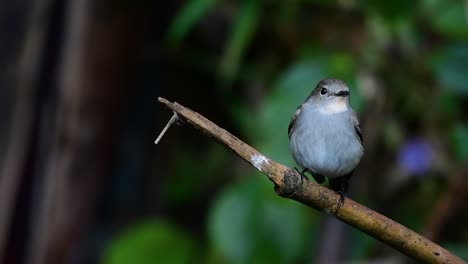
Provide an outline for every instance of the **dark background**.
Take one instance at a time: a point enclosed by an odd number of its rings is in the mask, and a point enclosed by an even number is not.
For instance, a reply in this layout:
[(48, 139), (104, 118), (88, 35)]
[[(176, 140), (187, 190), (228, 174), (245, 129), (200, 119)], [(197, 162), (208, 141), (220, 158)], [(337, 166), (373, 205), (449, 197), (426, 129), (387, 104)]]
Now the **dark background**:
[(295, 166), (288, 149), (287, 129), (290, 117), (320, 79), (331, 77), (343, 79), (351, 88), (351, 104), (361, 117), (366, 153), (351, 182), (352, 198), (427, 236), (463, 258), (468, 260), (468, 167), (468, 2), (459, 0), (380, 1), (362, 0), (317, 1), (225, 0), (150, 1), (108, 0), (17, 0), (0, 2), (0, 263), (335, 263), (359, 261), (363, 263), (405, 263), (410, 261), (399, 253), (372, 238), (306, 206), (275, 196), (271, 182), (223, 146), (186, 125), (171, 127), (158, 146), (152, 142), (173, 114), (156, 101), (159, 96), (178, 102), (200, 113), (272, 158), (289, 166)]

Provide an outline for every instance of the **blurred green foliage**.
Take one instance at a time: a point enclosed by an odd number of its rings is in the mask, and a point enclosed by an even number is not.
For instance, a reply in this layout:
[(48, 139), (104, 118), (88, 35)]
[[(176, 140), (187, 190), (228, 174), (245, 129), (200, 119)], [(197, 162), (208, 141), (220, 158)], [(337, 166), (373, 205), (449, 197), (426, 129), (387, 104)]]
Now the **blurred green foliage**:
[(193, 239), (189, 237), (181, 230), (176, 226), (167, 222), (161, 221), (152, 221), (143, 223), (135, 224), (118, 236), (104, 254), (102, 262), (106, 264), (120, 264), (137, 263), (141, 264), (160, 263), (172, 263), (176, 264), (191, 263), (197, 256), (197, 247)]
[(179, 46), (188, 33), (193, 27), (202, 17), (207, 12), (214, 7), (217, 1), (215, 0), (195, 0), (191, 1), (188, 1), (186, 5), (181, 9), (179, 13), (174, 19), (168, 31), (168, 40), (170, 44), (175, 46)]
[(459, 123), (454, 126), (452, 133), (452, 148), (455, 154), (455, 157), (459, 160), (463, 162), (464, 162), (468, 161), (468, 125), (465, 123)]
[(440, 52), (442, 53), (436, 55), (438, 59), (434, 59), (433, 67), (435, 72), (435, 76), (440, 83), (440, 85), (446, 89), (449, 89), (451, 93), (458, 95), (468, 95), (468, 78), (467, 74), (468, 70), (468, 64), (466, 63), (468, 60), (468, 42), (466, 43), (457, 43), (446, 47)]
[(456, 244), (446, 244), (448, 245), (443, 245), (446, 249), (460, 257), (464, 260), (467, 260), (468, 258), (468, 248), (466, 245)]
[(453, 1), (431, 0), (422, 1), (422, 11), (426, 13), (427, 17), (432, 19), (429, 20), (434, 28), (436, 30), (449, 37), (458, 38), (466, 40), (468, 37), (468, 30), (466, 18), (466, 4), (462, 1)]
[(313, 249), (313, 234), (318, 231), (313, 228), (319, 218), (297, 203), (279, 198), (271, 195), (272, 191), (271, 185), (258, 175), (254, 175), (237, 182), (221, 193), (213, 208), (208, 227), (213, 246), (217, 252), (223, 256), (228, 263), (295, 263), (307, 252)]
[[(233, 1), (187, 0), (172, 21), (167, 32), (168, 47), (184, 53), (195, 71), (210, 72), (222, 88), (239, 85), (248, 87), (243, 96), (248, 97), (253, 83), (259, 86), (260, 99), (240, 99), (232, 94), (225, 103), (230, 119), (246, 141), (279, 162), (295, 166), (288, 150), (287, 125), (296, 108), (308, 95), (319, 80), (331, 76), (343, 79), (350, 86), (352, 107), (363, 116), (372, 115), (380, 105), (371, 101), (380, 96), (383, 114), (372, 121), (379, 126), (372, 131), (373, 148), (366, 172), (372, 176), (367, 183), (380, 197), (363, 197), (362, 203), (377, 203), (391, 195), (385, 190), (393, 188), (389, 179), (373, 179), (380, 177), (392, 178), (399, 169), (394, 156), (410, 136), (437, 135), (435, 145), (442, 144), (450, 153), (437, 152), (435, 156), (446, 155), (443, 159), (458, 165), (468, 160), (468, 120), (466, 103), (468, 98), (468, 33), (466, 4), (462, 1), (424, 0), (416, 1), (317, 1), (309, 0), (281, 1), (249, 0)], [(318, 244), (320, 214), (299, 204), (276, 197), (269, 182), (262, 177), (237, 169), (233, 180), (220, 190), (209, 210), (205, 238), (192, 239), (175, 224), (157, 223), (137, 225), (119, 237), (109, 249), (103, 263), (294, 263), (313, 262)], [(169, 204), (189, 203), (209, 190), (210, 182), (224, 172), (232, 155), (215, 144), (202, 150), (192, 150), (188, 147), (181, 147), (171, 156), (174, 160), (170, 178), (162, 184), (162, 193)], [(402, 204), (389, 203), (391, 208), (386, 208), (398, 220), (417, 230), (423, 230), (435, 202), (444, 188), (437, 180), (424, 178), (422, 185), (402, 195), (406, 201)], [(207, 15), (220, 17), (228, 22), (220, 52), (192, 47), (187, 40)], [(354, 229), (348, 236), (349, 243), (347, 259), (356, 260), (372, 257), (378, 247), (375, 240)], [(468, 237), (461, 241), (450, 243), (449, 248), (467, 259)], [(364, 70), (374, 76), (381, 90), (372, 90), (362, 78)], [(203, 254), (194, 254), (198, 244), (209, 245)], [(435, 167), (430, 174), (449, 174)], [(399, 175), (409, 182), (415, 178)]]
[(224, 81), (232, 81), (237, 71), (244, 52), (252, 40), (253, 35), (257, 26), (260, 15), (260, 2), (256, 0), (244, 0), (242, 5), (233, 24), (233, 26), (229, 35), (223, 58), (221, 60), (220, 75)]
[[(174, 170), (170, 172), (173, 177), (169, 177), (162, 185), (161, 194), (166, 203), (173, 205), (183, 204), (194, 200), (201, 196), (209, 190), (213, 182), (217, 181), (216, 177), (219, 177), (218, 172), (222, 171), (227, 165), (229, 152), (222, 146), (218, 144), (211, 144), (203, 154), (199, 156), (199, 150), (186, 147), (182, 149), (182, 146), (178, 146), (175, 150), (173, 155), (178, 157), (177, 160), (171, 160), (170, 166)], [(184, 166), (177, 166), (181, 164)]]

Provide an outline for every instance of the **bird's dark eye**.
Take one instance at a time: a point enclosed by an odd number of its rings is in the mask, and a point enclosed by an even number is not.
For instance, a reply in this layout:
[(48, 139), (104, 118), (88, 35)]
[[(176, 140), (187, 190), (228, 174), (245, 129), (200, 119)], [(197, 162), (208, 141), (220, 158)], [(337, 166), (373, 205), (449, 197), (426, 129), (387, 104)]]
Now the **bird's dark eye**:
[(326, 88), (322, 87), (320, 92), (322, 96), (323, 95), (326, 94), (328, 91)]

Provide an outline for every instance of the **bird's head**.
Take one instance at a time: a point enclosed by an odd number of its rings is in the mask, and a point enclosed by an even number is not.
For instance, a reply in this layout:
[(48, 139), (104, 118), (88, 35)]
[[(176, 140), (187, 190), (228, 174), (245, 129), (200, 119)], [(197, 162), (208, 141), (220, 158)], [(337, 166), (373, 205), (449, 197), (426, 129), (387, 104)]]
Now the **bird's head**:
[(348, 86), (341, 80), (337, 79), (325, 79), (320, 81), (312, 92), (307, 101), (313, 104), (326, 114), (332, 114), (341, 112), (349, 110), (349, 98), (350, 94)]

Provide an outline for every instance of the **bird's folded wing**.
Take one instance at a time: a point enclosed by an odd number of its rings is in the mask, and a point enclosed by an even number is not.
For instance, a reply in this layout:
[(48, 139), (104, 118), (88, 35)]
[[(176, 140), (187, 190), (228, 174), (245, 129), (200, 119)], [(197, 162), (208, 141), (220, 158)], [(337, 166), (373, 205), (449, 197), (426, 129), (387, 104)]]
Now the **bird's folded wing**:
[(353, 111), (352, 110), (351, 117), (352, 123), (356, 132), (356, 133), (360, 140), (361, 144), (363, 144), (363, 138), (361, 128), (359, 122), (359, 121), (355, 112)]
[(297, 109), (292, 117), (288, 127), (288, 137), (291, 138), (292, 132), (293, 134), (295, 122), (297, 117), (300, 113), (302, 108), (302, 105), (300, 105)]

